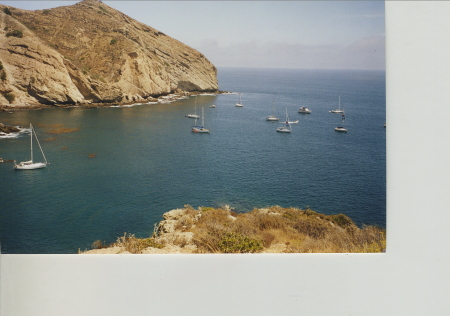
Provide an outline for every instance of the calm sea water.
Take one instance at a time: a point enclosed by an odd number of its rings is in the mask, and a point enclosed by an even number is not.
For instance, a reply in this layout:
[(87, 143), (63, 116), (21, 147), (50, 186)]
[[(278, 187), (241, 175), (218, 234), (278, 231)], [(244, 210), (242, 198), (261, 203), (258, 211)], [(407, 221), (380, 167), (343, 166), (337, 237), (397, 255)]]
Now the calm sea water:
[[(137, 105), (133, 107), (88, 109), (75, 108), (22, 111), (0, 114), (0, 122), (9, 125), (34, 126), (50, 165), (44, 169), (29, 171), (14, 171), (12, 163), (0, 163), (0, 228), (2, 253), (72, 253), (89, 248), (94, 240), (113, 242), (126, 231), (142, 238), (151, 235), (155, 223), (160, 221), (164, 212), (189, 204), (194, 207), (230, 205), (240, 212), (271, 205), (312, 209), (325, 214), (345, 213), (359, 224), (386, 225), (386, 153), (385, 108), (385, 73), (373, 71), (335, 71), (219, 68), (219, 89), (242, 93), (243, 108), (234, 107), (239, 97), (235, 94), (198, 96), (198, 108), (205, 109), (205, 127), (211, 128), (211, 134), (196, 134), (189, 131), (195, 120), (184, 117), (193, 111), (196, 97), (165, 104)], [(16, 138), (0, 139), (0, 158), (22, 161), (29, 158), (29, 134), (24, 134)], [(280, 118), (284, 119), (286, 107), (291, 120), (299, 120), (290, 134), (276, 133), (280, 123), (266, 121), (265, 116), (272, 114), (273, 103)], [(327, 112), (338, 107), (338, 96), (346, 114), (347, 133), (337, 133), (333, 129), (341, 123), (340, 115)], [(301, 105), (312, 109), (312, 115), (303, 115), (296, 112)], [(56, 134), (49, 133), (59, 127), (78, 130)]]

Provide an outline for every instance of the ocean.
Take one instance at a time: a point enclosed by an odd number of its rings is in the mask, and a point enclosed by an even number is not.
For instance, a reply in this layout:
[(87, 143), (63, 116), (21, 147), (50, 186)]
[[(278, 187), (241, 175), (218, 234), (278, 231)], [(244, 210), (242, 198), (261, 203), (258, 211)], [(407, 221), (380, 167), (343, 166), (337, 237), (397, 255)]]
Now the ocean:
[[(13, 254), (68, 254), (87, 249), (98, 239), (110, 244), (126, 232), (139, 237), (149, 237), (165, 212), (188, 205), (217, 207), (229, 205), (237, 212), (247, 212), (255, 208), (276, 205), (311, 209), (324, 214), (345, 213), (359, 225), (386, 226), (386, 88), (385, 71), (265, 69), (218, 68), (219, 90), (232, 92), (227, 94), (193, 96), (168, 103), (138, 104), (133, 106), (85, 109), (76, 107), (6, 112), (0, 112), (0, 123), (27, 127), (32, 122), (50, 165), (43, 169), (27, 171), (14, 170), (11, 162), (0, 163), (0, 230), (1, 252)], [(22, 133), (13, 138), (0, 138), (0, 158), (20, 161), (29, 160), (29, 133)], [(212, 129), (209, 134), (191, 133), (195, 120), (184, 116), (194, 111), (195, 103), (199, 114), (204, 107), (206, 128)], [(338, 133), (333, 129), (341, 123), (341, 115), (328, 112), (338, 107), (339, 98), (345, 113), (344, 127), (348, 129), (348, 133)], [(276, 128), (282, 126), (287, 112), (292, 123), (292, 133), (277, 133)], [(265, 117), (272, 114), (274, 106), (280, 122), (266, 122)], [(297, 112), (300, 106), (307, 106), (313, 113), (304, 115)], [(234, 107), (239, 98), (241, 92), (243, 107)], [(35, 160), (40, 160), (40, 154), (35, 148)]]

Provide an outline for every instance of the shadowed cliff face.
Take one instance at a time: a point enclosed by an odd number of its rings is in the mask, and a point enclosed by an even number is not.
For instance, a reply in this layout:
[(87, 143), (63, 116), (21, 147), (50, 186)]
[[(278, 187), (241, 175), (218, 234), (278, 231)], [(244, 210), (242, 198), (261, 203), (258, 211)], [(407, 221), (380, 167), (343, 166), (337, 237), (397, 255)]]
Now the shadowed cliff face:
[(190, 91), (218, 91), (217, 70), (201, 53), (158, 31), (129, 17), (97, 0), (85, 0), (73, 5), (44, 10), (28, 11), (0, 5), (0, 62), (0, 104), (6, 105), (45, 104), (67, 104), (101, 102), (125, 102), (142, 101), (149, 97), (173, 92)]

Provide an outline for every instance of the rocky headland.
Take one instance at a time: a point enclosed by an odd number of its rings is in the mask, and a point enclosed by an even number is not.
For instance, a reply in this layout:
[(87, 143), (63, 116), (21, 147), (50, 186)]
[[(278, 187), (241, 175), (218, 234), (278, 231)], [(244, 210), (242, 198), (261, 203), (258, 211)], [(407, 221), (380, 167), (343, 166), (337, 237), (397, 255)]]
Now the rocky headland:
[(163, 219), (155, 228), (151, 237), (145, 238), (138, 238), (131, 234), (124, 233), (115, 243), (107, 245), (99, 239), (92, 244), (93, 249), (78, 252), (85, 254), (183, 254), (206, 253), (327, 253), (384, 252), (386, 247), (386, 235), (384, 229), (373, 226), (364, 226), (360, 228), (347, 216), (343, 214), (331, 215), (320, 214), (309, 209), (303, 210), (295, 208), (283, 208), (278, 206), (256, 209), (247, 213), (237, 213), (228, 207), (218, 208), (202, 207), (195, 209), (187, 205), (183, 208), (170, 211), (163, 215)]
[(84, 0), (74, 5), (34, 11), (23, 10), (0, 4), (0, 37), (2, 41), (0, 48), (0, 105), (10, 108), (15, 107), (29, 108), (58, 105), (60, 106), (102, 104), (127, 104), (151, 100), (157, 97), (174, 93), (213, 92), (218, 91), (217, 72), (215, 67), (203, 54), (151, 27), (137, 21), (97, 0)]

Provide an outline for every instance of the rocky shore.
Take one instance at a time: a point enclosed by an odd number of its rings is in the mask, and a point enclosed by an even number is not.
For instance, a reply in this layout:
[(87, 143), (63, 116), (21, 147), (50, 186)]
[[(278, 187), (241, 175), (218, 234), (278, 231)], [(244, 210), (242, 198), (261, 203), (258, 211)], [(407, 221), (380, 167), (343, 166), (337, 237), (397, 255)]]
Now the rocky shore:
[(202, 207), (195, 209), (187, 205), (183, 208), (170, 211), (163, 215), (163, 219), (155, 228), (151, 237), (145, 238), (138, 238), (131, 234), (124, 233), (115, 243), (108, 245), (99, 240), (94, 242), (91, 250), (78, 251), (82, 254), (185, 254), (212, 253), (307, 253), (320, 252), (324, 253), (351, 252), (384, 252), (386, 247), (386, 235), (384, 229), (372, 226), (364, 226), (360, 228), (348, 217), (344, 214), (326, 215), (315, 212), (309, 209), (303, 210), (295, 208), (283, 208), (278, 206), (256, 209), (247, 213), (236, 213), (230, 207), (216, 208)]
[(188, 92), (173, 94), (162, 95), (158, 97), (149, 97), (145, 99), (138, 103), (134, 102), (115, 102), (109, 103), (105, 102), (99, 103), (91, 103), (87, 102), (75, 104), (61, 104), (47, 105), (38, 103), (28, 104), (19, 105), (15, 106), (3, 104), (0, 104), (0, 112), (8, 112), (24, 110), (38, 110), (46, 108), (65, 108), (76, 107), (88, 109), (93, 108), (120, 107), (128, 107), (140, 104), (165, 103), (175, 102), (175, 101), (191, 96), (199, 95), (220, 94), (229, 94), (232, 92), (224, 91), (217, 91), (212, 93), (204, 92)]
[(16, 133), (20, 131), (19, 127), (18, 129), (17, 127), (4, 125), (3, 123), (0, 123), (0, 135), (5, 134)]

